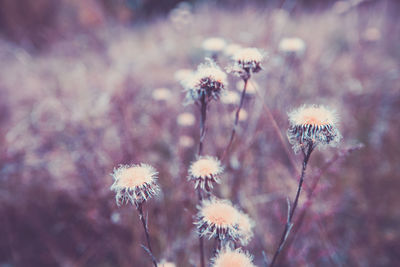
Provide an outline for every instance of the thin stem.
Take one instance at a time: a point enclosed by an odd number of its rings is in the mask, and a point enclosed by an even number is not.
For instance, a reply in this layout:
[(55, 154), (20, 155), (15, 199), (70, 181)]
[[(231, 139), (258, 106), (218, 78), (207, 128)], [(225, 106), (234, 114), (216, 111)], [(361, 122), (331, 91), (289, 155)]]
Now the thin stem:
[(203, 142), (205, 137), (206, 129), (205, 125), (206, 121), (207, 105), (206, 99), (205, 98), (205, 94), (203, 94), (200, 101), (201, 103), (201, 108), (200, 106), (201, 111), (200, 126), (200, 136), (198, 152), (198, 156), (201, 156), (203, 148)]
[(143, 226), (145, 233), (147, 244), (148, 251), (146, 251), (150, 254), (154, 266), (157, 267), (157, 262), (154, 256), (151, 246), (149, 232), (147, 224), (147, 221), (144, 216), (143, 211), (143, 207), (142, 203), (138, 204), (137, 205), (137, 209), (139, 213), (139, 217), (143, 225)]
[[(205, 96), (205, 94), (204, 93), (201, 97), (200, 101), (201, 105), (200, 110), (200, 135), (198, 152), (198, 156), (201, 156), (203, 148), (203, 142), (205, 137), (206, 131), (205, 123), (206, 123), (207, 104)], [(200, 267), (205, 267), (204, 243), (204, 241), (203, 236), (199, 236), (199, 245), (200, 263)], [(200, 204), (203, 199), (202, 193), (200, 188), (197, 189), (199, 202)]]
[(291, 230), (293, 226), (292, 220), (297, 206), (305, 176), (305, 174), (307, 166), (309, 159), (314, 147), (312, 143), (311, 143), (307, 145), (307, 151), (303, 150), (304, 159), (303, 161), (300, 179), (299, 182), (298, 187), (295, 198), (294, 203), (292, 208), (290, 208), (290, 202), (288, 202), (288, 216), (286, 224), (280, 240), (279, 245), (275, 253), (271, 262), (270, 267), (273, 267), (276, 261), (278, 256), (282, 250), (285, 244)]
[(232, 130), (229, 142), (224, 151), (221, 158), (221, 161), (225, 158), (233, 142), (236, 132), (237, 127), (239, 120), (240, 111), (242, 108), (244, 101), (246, 93), (247, 87), (248, 82), (249, 78), (244, 78), (244, 85), (243, 90), (241, 96), (240, 103), (236, 111), (235, 116), (234, 126)]

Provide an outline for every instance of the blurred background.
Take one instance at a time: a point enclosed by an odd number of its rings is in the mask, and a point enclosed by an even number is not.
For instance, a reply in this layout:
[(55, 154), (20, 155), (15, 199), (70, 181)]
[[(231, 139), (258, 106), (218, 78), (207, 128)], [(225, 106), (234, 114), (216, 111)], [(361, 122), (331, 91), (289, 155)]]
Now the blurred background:
[[(193, 225), (196, 197), (192, 184), (186, 181), (188, 166), (195, 157), (198, 138), (198, 106), (182, 104), (184, 97), (179, 81), (208, 56), (215, 57), (222, 68), (229, 66), (231, 53), (240, 46), (261, 48), (267, 55), (262, 71), (253, 76), (240, 120), (238, 133), (227, 161), (222, 183), (214, 192), (218, 196), (231, 199), (256, 221), (255, 236), (246, 249), (254, 256), (256, 265), (263, 266), (262, 250), (271, 258), (278, 243), (286, 218), (286, 197), (294, 198), (302, 157), (292, 152), (285, 137), (283, 145), (269, 115), (273, 116), (284, 138), (288, 125), (287, 112), (305, 103), (323, 104), (336, 109), (341, 117), (340, 129), (344, 137), (339, 147), (317, 151), (312, 156), (293, 230), (279, 261), (280, 266), (400, 266), (400, 148), (398, 136), (400, 129), (400, 7), (399, 1), (312, 1), (262, 1), (94, 0), (0, 0), (0, 266), (151, 266), (149, 259), (140, 246), (145, 242), (137, 211), (131, 206), (117, 207), (110, 188), (112, 181), (110, 174), (116, 165), (143, 162), (153, 165), (159, 172), (162, 194), (145, 205), (155, 256), (184, 267), (198, 265), (197, 240)], [(207, 155), (221, 156), (233, 124), (233, 116), (243, 84), (236, 77), (230, 77), (229, 94), (210, 105), (204, 151)], [(212, 256), (213, 242), (206, 242), (208, 258)]]

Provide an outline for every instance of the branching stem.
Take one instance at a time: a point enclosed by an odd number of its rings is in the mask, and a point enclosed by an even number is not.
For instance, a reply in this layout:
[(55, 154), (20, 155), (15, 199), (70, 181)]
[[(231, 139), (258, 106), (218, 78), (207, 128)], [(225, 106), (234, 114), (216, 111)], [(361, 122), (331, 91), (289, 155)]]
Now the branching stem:
[(154, 266), (157, 267), (157, 261), (155, 257), (154, 256), (151, 246), (149, 232), (147, 223), (147, 219), (144, 217), (143, 208), (143, 203), (139, 203), (141, 204), (137, 204), (137, 209), (139, 213), (139, 217), (143, 225), (143, 226), (145, 233), (147, 244), (147, 249), (143, 246), (142, 246), (146, 251), (151, 256), (152, 260)]
[(299, 182), (295, 198), (292, 209), (291, 207), (290, 209), (290, 202), (288, 202), (288, 216), (286, 224), (280, 240), (279, 245), (275, 253), (271, 262), (270, 267), (273, 267), (276, 262), (277, 259), (285, 244), (288, 237), (293, 226), (292, 220), (297, 206), (305, 176), (305, 174), (308, 162), (311, 154), (313, 150), (314, 146), (311, 142), (310, 144), (308, 144), (306, 149), (303, 150), (304, 159), (303, 161), (300, 179)]

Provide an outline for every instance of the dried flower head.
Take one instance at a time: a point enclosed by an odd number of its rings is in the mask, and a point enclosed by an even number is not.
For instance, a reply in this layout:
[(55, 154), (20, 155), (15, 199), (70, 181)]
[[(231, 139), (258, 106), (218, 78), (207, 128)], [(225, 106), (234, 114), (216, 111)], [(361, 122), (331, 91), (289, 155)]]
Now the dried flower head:
[(190, 77), (182, 81), (182, 85), (187, 93), (186, 98), (189, 103), (200, 101), (204, 96), (204, 100), (208, 102), (213, 99), (218, 100), (222, 91), (224, 90), (228, 83), (226, 73), (222, 71), (214, 61), (206, 57), (206, 62), (199, 65), (197, 71), (193, 73)]
[(295, 37), (293, 38), (284, 38), (280, 41), (279, 46), (279, 51), (290, 54), (302, 55), (304, 52), (306, 48), (306, 44), (305, 43), (302, 39)]
[(212, 267), (256, 267), (253, 263), (253, 259), (251, 255), (247, 252), (242, 251), (244, 250), (239, 249), (233, 250), (229, 248), (226, 248), (220, 251), (219, 251), (217, 255), (212, 259)]
[(227, 239), (236, 240), (239, 234), (237, 228), (238, 217), (239, 211), (233, 206), (229, 200), (223, 200), (215, 198), (210, 198), (212, 199), (202, 201), (201, 205), (197, 207), (198, 209), (197, 220), (195, 223), (199, 232), (200, 236), (208, 236), (210, 239), (214, 237), (222, 240)]
[(222, 51), (225, 47), (226, 46), (226, 42), (223, 38), (215, 37), (211, 37), (213, 38), (208, 38), (203, 41), (202, 46), (203, 49), (208, 52), (214, 53), (218, 53)]
[(336, 146), (341, 139), (341, 135), (338, 129), (337, 130), (338, 116), (334, 111), (330, 110), (323, 106), (309, 105), (305, 105), (289, 113), (290, 126), (287, 134), (290, 142), (296, 152), (311, 145), (312, 148), (325, 145)]
[(220, 176), (224, 170), (220, 162), (217, 158), (209, 156), (201, 156), (196, 161), (192, 162), (189, 168), (189, 173), (188, 180), (191, 180), (195, 182), (195, 189), (199, 186), (204, 190), (209, 191), (213, 186), (213, 182), (220, 183)]
[(246, 214), (242, 212), (239, 212), (238, 219), (238, 226), (239, 240), (243, 246), (247, 245), (250, 241), (254, 235), (253, 233), (253, 229), (255, 225), (254, 221)]
[(157, 177), (158, 173), (152, 166), (142, 163), (138, 165), (121, 165), (115, 169), (112, 175), (115, 180), (110, 189), (116, 193), (116, 199), (117, 205), (130, 202), (137, 205), (158, 194), (160, 190), (159, 186), (157, 183)]
[(264, 55), (259, 49), (255, 48), (243, 48), (236, 51), (233, 56), (234, 64), (230, 69), (231, 72), (238, 75), (244, 79), (250, 77), (251, 73), (255, 73), (259, 72), (262, 68), (261, 63), (264, 57)]

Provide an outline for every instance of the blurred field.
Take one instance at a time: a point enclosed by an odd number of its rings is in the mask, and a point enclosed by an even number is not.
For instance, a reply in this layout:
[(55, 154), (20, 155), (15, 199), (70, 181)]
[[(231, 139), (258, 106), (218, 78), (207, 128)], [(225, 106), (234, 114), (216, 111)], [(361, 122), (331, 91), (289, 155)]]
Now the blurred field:
[[(57, 36), (37, 50), (30, 45), (16, 44), (6, 33), (0, 41), (0, 266), (150, 266), (149, 259), (140, 246), (144, 241), (143, 232), (136, 212), (131, 206), (117, 207), (110, 188), (112, 181), (110, 174), (117, 164), (146, 162), (160, 171), (161, 196), (148, 202), (145, 207), (149, 214), (150, 233), (156, 257), (176, 262), (177, 266), (195, 266), (198, 262), (196, 233), (193, 224), (197, 196), (192, 185), (186, 181), (188, 164), (195, 158), (198, 136), (198, 106), (182, 106), (184, 95), (176, 76), (178, 69), (194, 69), (206, 56), (200, 45), (205, 38), (219, 36), (231, 43), (260, 48), (268, 53), (262, 72), (254, 75), (258, 91), (246, 98), (247, 119), (242, 121), (220, 186), (216, 187), (216, 194), (230, 199), (244, 209), (256, 222), (255, 237), (247, 248), (255, 257), (255, 263), (262, 267), (262, 250), (272, 257), (286, 218), (286, 196), (293, 198), (297, 184), (296, 173), (300, 170), (301, 156), (288, 151), (299, 168), (294, 170), (266, 112), (268, 106), (284, 137), (288, 125), (287, 112), (304, 103), (324, 104), (336, 108), (341, 117), (340, 130), (344, 137), (339, 148), (322, 150), (313, 154), (299, 209), (307, 209), (301, 224), (296, 224), (289, 240), (290, 246), (281, 256), (278, 266), (400, 266), (400, 194), (400, 148), (398, 136), (400, 129), (400, 31), (399, 5), (393, 1), (367, 1), (356, 5), (336, 4), (317, 10), (248, 6), (238, 9), (212, 5), (182, 5), (166, 14), (131, 26), (120, 23), (108, 23), (63, 37)], [(212, 102), (209, 112), (204, 152), (210, 155), (221, 155), (231, 130), (235, 105)], [(306, 44), (305, 54), (296, 57), (286, 56), (277, 49), (283, 37), (300, 37)], [(307, 192), (326, 162), (332, 162), (324, 172), (311, 201), (307, 203)], [(177, 123), (177, 116), (187, 111), (196, 116), (196, 124), (187, 126)], [(360, 143), (364, 147), (336, 160), (335, 156)], [(223, 67), (228, 66), (230, 59), (222, 54), (217, 61)], [(229, 90), (236, 91), (237, 78), (230, 77)], [(214, 242), (207, 242), (210, 254)]]

